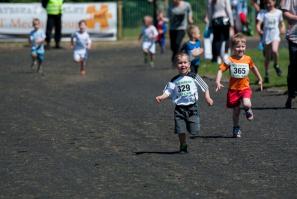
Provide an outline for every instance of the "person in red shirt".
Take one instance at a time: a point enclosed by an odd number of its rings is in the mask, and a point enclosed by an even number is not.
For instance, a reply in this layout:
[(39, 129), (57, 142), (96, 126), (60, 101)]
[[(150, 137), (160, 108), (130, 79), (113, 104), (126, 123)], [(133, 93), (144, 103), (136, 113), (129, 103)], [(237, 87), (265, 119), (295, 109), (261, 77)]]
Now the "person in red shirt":
[(246, 114), (246, 118), (250, 121), (254, 119), (253, 113), (251, 107), (252, 107), (251, 102), (252, 91), (250, 87), (248, 75), (250, 70), (252, 71), (257, 78), (261, 90), (263, 89), (262, 82), (262, 78), (251, 57), (244, 54), (246, 49), (246, 40), (243, 34), (239, 33), (232, 37), (232, 55), (223, 63), (219, 67), (216, 79), (216, 91), (219, 91), (223, 86), (221, 83), (222, 73), (228, 70), (230, 71), (230, 78), (228, 91), (227, 96), (227, 108), (233, 108), (233, 137), (241, 138), (241, 132), (239, 124), (240, 108), (241, 103), (242, 103)]

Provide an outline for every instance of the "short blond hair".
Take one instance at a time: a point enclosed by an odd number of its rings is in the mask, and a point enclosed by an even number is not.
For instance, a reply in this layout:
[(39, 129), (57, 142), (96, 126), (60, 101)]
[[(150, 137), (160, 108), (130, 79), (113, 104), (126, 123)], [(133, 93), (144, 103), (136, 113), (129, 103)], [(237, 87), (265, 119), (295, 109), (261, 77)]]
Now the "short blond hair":
[(197, 29), (198, 30), (198, 34), (200, 34), (200, 30), (198, 26), (194, 25), (190, 25), (187, 30), (188, 37), (192, 38), (190, 37), (192, 37), (192, 33), (194, 29)]
[(33, 18), (32, 23), (33, 24), (36, 22), (40, 24), (41, 23), (39, 18)]
[(242, 43), (246, 44), (246, 38), (242, 33), (238, 33), (234, 35), (231, 40), (231, 46), (232, 48), (240, 43)]
[(188, 54), (187, 54), (183, 52), (180, 52), (176, 54), (174, 61), (175, 64), (177, 64), (179, 60), (183, 57), (186, 57), (189, 63), (190, 61)]

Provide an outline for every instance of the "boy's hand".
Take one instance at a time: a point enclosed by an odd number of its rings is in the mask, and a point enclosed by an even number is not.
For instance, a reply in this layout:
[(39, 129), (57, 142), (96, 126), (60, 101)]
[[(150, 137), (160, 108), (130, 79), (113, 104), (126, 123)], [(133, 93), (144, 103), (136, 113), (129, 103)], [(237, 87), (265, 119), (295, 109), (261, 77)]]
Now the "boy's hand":
[(192, 50), (192, 55), (195, 57), (199, 56), (201, 53), (200, 52), (200, 48), (194, 48), (196, 49)]
[(225, 86), (220, 83), (221, 82), (216, 82), (216, 92), (217, 92), (222, 88)]
[(262, 80), (259, 80), (258, 83), (260, 90), (261, 91), (263, 91), (263, 85)]
[(156, 99), (157, 103), (161, 103), (164, 99), (162, 95), (160, 96), (158, 96), (154, 99)]
[(206, 98), (206, 101), (209, 106), (212, 106), (213, 105), (213, 101), (212, 98), (208, 97), (210, 98)]

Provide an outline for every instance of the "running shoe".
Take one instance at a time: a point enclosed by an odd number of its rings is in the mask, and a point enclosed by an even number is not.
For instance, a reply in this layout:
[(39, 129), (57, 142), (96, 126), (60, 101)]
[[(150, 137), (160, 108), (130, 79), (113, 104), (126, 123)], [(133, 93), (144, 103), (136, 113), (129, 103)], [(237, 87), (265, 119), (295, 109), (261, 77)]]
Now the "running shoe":
[(245, 113), (247, 120), (251, 121), (252, 120), (254, 119), (254, 116), (251, 108), (247, 108), (249, 109), (245, 109)]
[(241, 136), (241, 131), (239, 126), (235, 126), (234, 128), (233, 126), (233, 137), (236, 138), (240, 138)]
[(181, 144), (180, 147), (180, 152), (188, 153), (186, 152), (188, 152), (187, 148), (187, 144)]
[(274, 65), (274, 68), (276, 72), (277, 76), (279, 76), (279, 78), (282, 74), (282, 70), (281, 70), (279, 65), (277, 64), (278, 65)]

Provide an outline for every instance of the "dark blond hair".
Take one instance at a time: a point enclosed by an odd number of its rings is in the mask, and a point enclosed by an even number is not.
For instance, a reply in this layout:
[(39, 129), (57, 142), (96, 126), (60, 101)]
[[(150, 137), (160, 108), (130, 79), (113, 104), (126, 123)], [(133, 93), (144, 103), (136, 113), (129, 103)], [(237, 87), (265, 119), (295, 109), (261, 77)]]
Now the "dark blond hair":
[(33, 18), (32, 23), (33, 25), (36, 21), (37, 22), (40, 24), (40, 19), (38, 18)]
[(196, 29), (198, 30), (198, 34), (200, 34), (200, 30), (198, 26), (194, 25), (190, 25), (187, 30), (188, 37), (191, 38), (192, 36), (192, 32), (195, 28)]
[(246, 40), (245, 36), (241, 33), (238, 33), (234, 35), (231, 40), (231, 46), (232, 48), (236, 45), (240, 43), (242, 43), (246, 44)]
[(78, 25), (81, 25), (82, 23), (87, 24), (86, 20), (80, 20), (78, 23)]
[(189, 62), (190, 62), (189, 57), (186, 53), (182, 52), (180, 52), (176, 54), (174, 61), (175, 64), (178, 63), (178, 59), (179, 61), (182, 57), (186, 57), (188, 61)]

